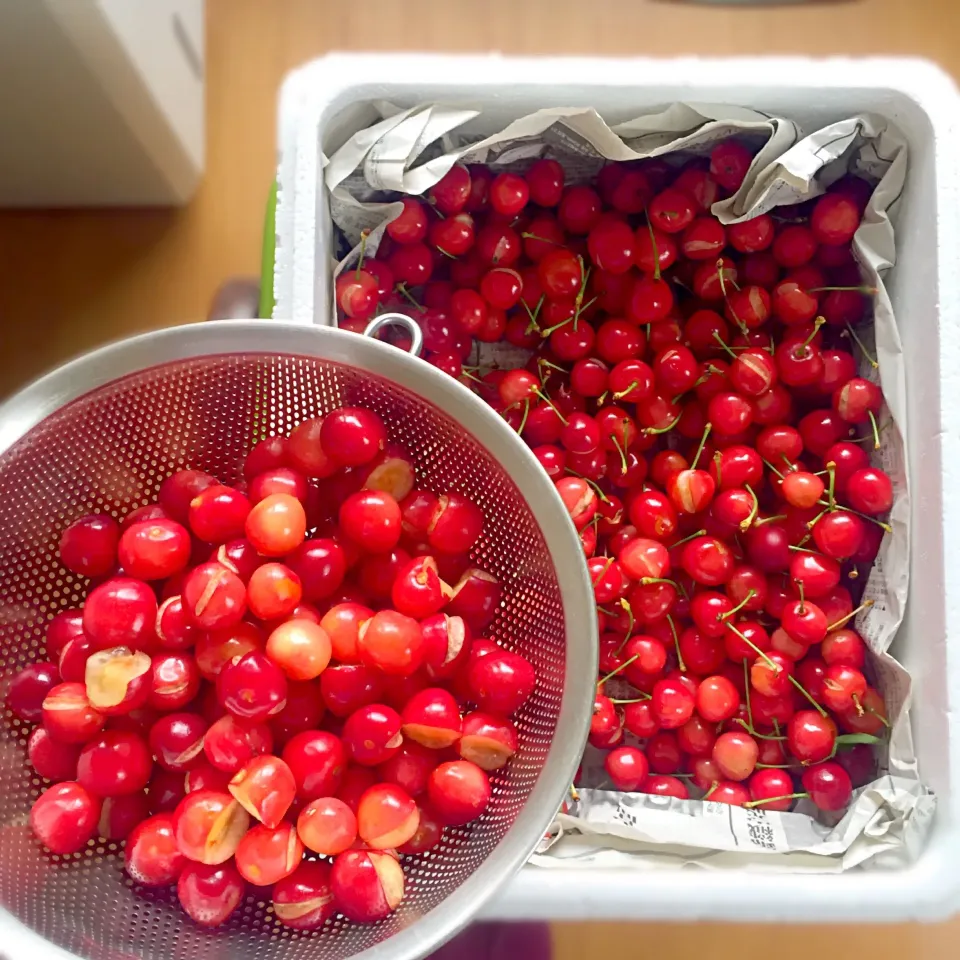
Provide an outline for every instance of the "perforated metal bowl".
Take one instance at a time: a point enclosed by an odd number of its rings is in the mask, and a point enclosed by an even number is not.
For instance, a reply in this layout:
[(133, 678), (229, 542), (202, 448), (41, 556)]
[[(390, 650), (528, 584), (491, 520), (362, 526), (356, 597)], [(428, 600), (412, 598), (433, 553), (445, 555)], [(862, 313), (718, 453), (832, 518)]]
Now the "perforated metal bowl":
[(538, 678), (536, 691), (517, 719), (521, 743), (515, 759), (494, 778), (493, 800), (483, 818), (467, 828), (449, 830), (438, 849), (405, 861), (409, 890), (395, 917), (366, 927), (334, 918), (322, 931), (303, 935), (282, 926), (271, 914), (269, 891), (253, 888), (227, 925), (211, 933), (194, 925), (178, 908), (174, 891), (139, 888), (123, 872), (120, 844), (92, 841), (83, 853), (65, 857), (46, 855), (25, 826), (31, 803), (47, 784), (32, 774), (24, 756), (28, 728), (6, 712), (0, 730), (0, 905), (0, 955), (16, 960), (57, 955), (51, 945), (97, 960), (144, 957), (153, 960), (334, 960), (359, 955), (368, 960), (404, 960), (424, 955), (452, 935), (527, 858), (557, 811), (576, 768), (587, 731), (596, 671), (596, 630), (592, 593), (578, 540), (552, 485), (522, 441), (481, 401), (441, 372), (393, 347), (336, 330), (262, 321), (226, 321), (160, 331), (103, 348), (44, 377), (0, 407), (0, 676), (3, 680), (42, 655), (45, 624), (58, 611), (81, 604), (87, 583), (65, 571), (57, 559), (57, 540), (66, 523), (91, 510), (120, 515), (154, 499), (163, 477), (186, 466), (207, 470), (228, 483), (239, 480), (242, 457), (261, 436), (289, 431), (297, 422), (346, 403), (367, 406), (384, 416), (390, 435), (414, 453), (420, 479), (428, 487), (468, 492), (484, 510), (486, 523), (473, 558), (505, 583), (505, 601), (490, 633), (534, 662)]

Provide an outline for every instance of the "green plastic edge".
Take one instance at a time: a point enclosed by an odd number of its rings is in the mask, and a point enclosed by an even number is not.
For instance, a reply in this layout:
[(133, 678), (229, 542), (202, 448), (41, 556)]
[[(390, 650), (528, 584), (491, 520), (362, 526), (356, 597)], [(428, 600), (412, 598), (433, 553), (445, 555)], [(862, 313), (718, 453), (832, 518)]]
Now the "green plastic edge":
[(272, 185), (268, 196), (264, 223), (261, 260), (260, 295), (258, 314), (261, 319), (271, 319), (275, 305), (274, 290), (274, 272), (276, 241), (276, 213), (278, 184), (276, 179)]

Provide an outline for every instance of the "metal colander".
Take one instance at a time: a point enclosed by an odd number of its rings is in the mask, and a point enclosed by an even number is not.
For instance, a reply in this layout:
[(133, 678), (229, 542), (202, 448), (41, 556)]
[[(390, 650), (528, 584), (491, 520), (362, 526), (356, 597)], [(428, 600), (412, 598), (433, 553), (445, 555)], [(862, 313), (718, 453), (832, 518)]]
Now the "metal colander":
[(383, 415), (391, 437), (413, 453), (423, 486), (467, 492), (482, 508), (487, 522), (473, 559), (504, 582), (506, 599), (489, 634), (533, 661), (539, 679), (534, 693), (517, 718), (520, 750), (510, 764), (493, 778), (493, 800), (482, 818), (466, 828), (448, 829), (440, 847), (405, 861), (408, 893), (395, 916), (369, 927), (334, 919), (321, 931), (299, 934), (274, 919), (268, 890), (252, 888), (227, 925), (209, 933), (193, 924), (179, 909), (174, 891), (137, 887), (123, 872), (121, 844), (94, 841), (80, 854), (62, 857), (46, 854), (25, 827), (32, 802), (47, 784), (32, 773), (24, 755), (29, 728), (6, 711), (0, 732), (0, 905), (0, 955), (14, 959), (54, 955), (50, 944), (95, 960), (147, 957), (153, 960), (340, 960), (357, 955), (394, 960), (423, 956), (454, 934), (523, 863), (549, 825), (574, 775), (588, 727), (596, 672), (596, 633), (592, 592), (579, 543), (556, 491), (527, 448), (492, 410), (451, 378), (396, 348), (346, 332), (267, 321), (225, 321), (159, 331), (103, 348), (43, 377), (0, 408), (0, 676), (4, 683), (23, 665), (42, 657), (45, 624), (56, 612), (81, 604), (87, 583), (64, 569), (57, 557), (58, 536), (68, 523), (91, 510), (121, 515), (155, 498), (162, 478), (181, 467), (203, 468), (227, 483), (239, 481), (242, 458), (258, 439), (345, 404), (369, 407)]

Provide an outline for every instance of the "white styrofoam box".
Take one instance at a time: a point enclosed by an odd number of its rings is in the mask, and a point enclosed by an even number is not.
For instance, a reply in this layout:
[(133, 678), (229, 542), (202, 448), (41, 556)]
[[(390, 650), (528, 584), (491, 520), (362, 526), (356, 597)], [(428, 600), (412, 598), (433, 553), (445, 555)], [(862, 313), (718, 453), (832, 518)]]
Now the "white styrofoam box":
[(205, 140), (204, 51), (204, 0), (152, 0), (148, 3), (113, 0), (0, 0), (0, 207), (132, 205), (174, 205), (186, 203), (194, 193), (204, 167)]
[(917, 692), (911, 714), (921, 773), (940, 798), (930, 845), (911, 868), (895, 872), (878, 870), (815, 874), (763, 872), (761, 863), (723, 875), (667, 859), (657, 870), (527, 866), (486, 908), (483, 916), (506, 918), (645, 918), (795, 921), (940, 919), (960, 910), (960, 547), (960, 428), (956, 411), (960, 411), (960, 201), (957, 138), (960, 101), (953, 83), (933, 65), (914, 60), (825, 60), (785, 59), (681, 60), (525, 59), (412, 55), (332, 55), (301, 68), (287, 79), (281, 97), (275, 315), (308, 323), (329, 323), (331, 226), (321, 185), (321, 160), (374, 118), (369, 103), (382, 97), (404, 108), (425, 101), (450, 101), (482, 108), (481, 134), (490, 133), (512, 119), (545, 106), (589, 105), (614, 123), (678, 100), (737, 104), (792, 118), (808, 130), (868, 110), (892, 119), (906, 135), (911, 151), (907, 183), (897, 216), (898, 264), (886, 280), (905, 344), (913, 524), (912, 589), (904, 624), (891, 652), (913, 673)]

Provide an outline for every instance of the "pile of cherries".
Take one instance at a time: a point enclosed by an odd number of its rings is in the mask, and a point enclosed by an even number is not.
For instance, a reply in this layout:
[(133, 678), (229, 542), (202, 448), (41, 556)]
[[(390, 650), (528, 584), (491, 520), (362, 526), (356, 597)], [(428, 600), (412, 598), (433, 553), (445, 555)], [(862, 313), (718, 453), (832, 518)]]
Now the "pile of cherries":
[[(873, 748), (887, 724), (882, 698), (870, 683), (864, 639), (849, 626), (860, 587), (878, 551), (894, 497), (890, 477), (871, 463), (868, 450), (880, 447), (881, 390), (857, 372), (862, 361), (877, 369), (854, 328), (868, 316), (873, 289), (864, 286), (850, 245), (873, 189), (864, 180), (845, 175), (818, 198), (725, 227), (710, 210), (739, 188), (753, 159), (747, 147), (733, 139), (679, 165), (658, 159), (605, 165), (591, 184), (566, 185), (563, 167), (550, 157), (535, 161), (523, 175), (457, 164), (422, 198), (407, 197), (372, 259), (360, 244), (360, 259), (336, 279), (339, 326), (359, 331), (381, 310), (401, 310), (419, 320), (428, 361), (477, 392), (521, 435), (555, 484), (580, 535), (598, 605), (601, 669), (589, 742), (605, 751), (606, 786), (782, 811), (808, 796), (820, 811), (840, 811), (874, 772)], [(528, 349), (530, 361), (516, 370), (471, 367), (475, 341)]]
[(28, 758), (39, 776), (53, 783), (35, 801), (29, 818), (33, 832), (53, 855), (76, 854), (94, 838), (125, 842), (125, 869), (140, 885), (176, 885), (179, 901), (192, 919), (209, 927), (225, 922), (246, 895), (246, 884), (270, 888), (276, 917), (295, 930), (315, 930), (338, 912), (358, 922), (374, 922), (394, 911), (405, 893), (403, 859), (438, 846), (445, 828), (469, 824), (491, 803), (491, 774), (506, 765), (518, 747), (513, 716), (532, 694), (537, 679), (529, 661), (482, 636), (500, 606), (501, 584), (469, 560), (485, 518), (468, 496), (419, 489), (411, 456), (388, 440), (383, 420), (368, 409), (344, 407), (256, 444), (243, 461), (243, 481), (230, 487), (197, 470), (182, 470), (163, 480), (156, 504), (139, 507), (119, 521), (106, 514), (83, 516), (63, 532), (59, 550), (65, 568), (91, 580), (83, 608), (61, 612), (48, 623), (45, 662), (30, 664), (11, 681), (6, 705), (23, 723), (36, 724), (28, 739)]

